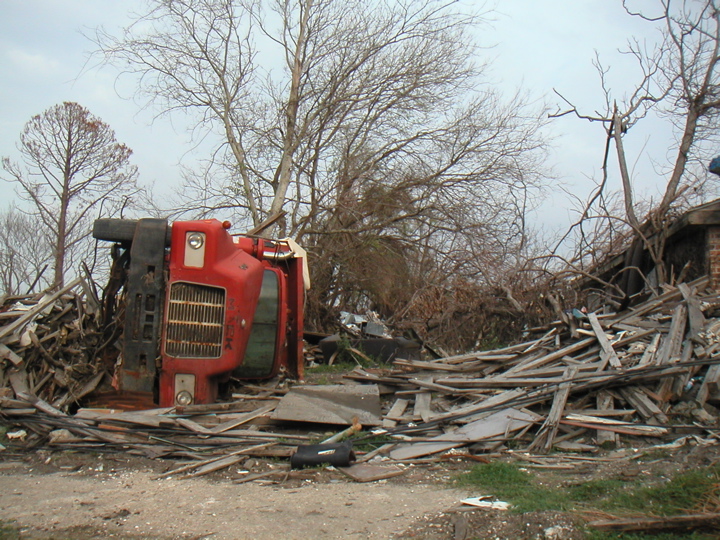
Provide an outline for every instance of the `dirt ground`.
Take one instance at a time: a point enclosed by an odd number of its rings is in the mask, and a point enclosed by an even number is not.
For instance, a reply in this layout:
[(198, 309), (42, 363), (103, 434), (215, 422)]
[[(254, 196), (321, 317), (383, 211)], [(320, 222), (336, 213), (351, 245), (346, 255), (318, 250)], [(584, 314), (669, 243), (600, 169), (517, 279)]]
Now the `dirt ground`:
[[(6, 456), (0, 463), (0, 520), (16, 529), (0, 538), (53, 539), (125, 538), (132, 539), (332, 539), (336, 538), (456, 540), (471, 539), (526, 540), (583, 540), (583, 516), (550, 512), (519, 514), (505, 511), (477, 509), (460, 504), (462, 498), (485, 494), (452, 488), (452, 477), (472, 466), (472, 462), (459, 459), (408, 467), (400, 477), (368, 483), (355, 483), (337, 470), (317, 469), (294, 473), (286, 478), (236, 484), (245, 474), (247, 463), (197, 479), (155, 478), (175, 465), (170, 462), (114, 454), (40, 453)], [(634, 452), (630, 449), (608, 454), (597, 461), (584, 462), (570, 470), (532, 470), (540, 482), (559, 487), (592, 478), (620, 475), (645, 477), (649, 482), (681, 470), (717, 462), (720, 457), (720, 448), (712, 447), (687, 447), (656, 460), (615, 460), (618, 455)], [(286, 467), (284, 463), (268, 461), (264, 467)]]

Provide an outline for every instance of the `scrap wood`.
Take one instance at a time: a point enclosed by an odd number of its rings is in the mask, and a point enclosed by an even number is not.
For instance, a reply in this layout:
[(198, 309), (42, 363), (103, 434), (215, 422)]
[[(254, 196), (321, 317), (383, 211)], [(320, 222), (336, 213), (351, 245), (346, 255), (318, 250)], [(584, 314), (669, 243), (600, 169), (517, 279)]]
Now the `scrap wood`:
[(217, 425), (209, 430), (212, 434), (216, 434), (224, 432), (249, 422), (257, 418), (273, 411), (277, 405), (275, 402), (266, 406), (258, 408), (254, 411), (244, 414), (239, 417)]
[(29, 323), (35, 317), (53, 304), (64, 295), (81, 283), (82, 278), (77, 278), (56, 292), (44, 298), (37, 304), (11, 323), (1, 328), (0, 329), (0, 341), (6, 344), (12, 340), (12, 335)]
[(610, 343), (595, 313), (588, 313), (587, 317), (594, 333), (602, 350), (600, 355), (601, 363), (597, 371), (602, 371), (608, 363), (608, 361), (613, 368), (618, 368), (622, 367), (621, 363), (613, 347)]
[(0, 360), (6, 359), (11, 361), (16, 367), (21, 365), (23, 362), (23, 358), (21, 357), (4, 344), (0, 343)]
[(406, 409), (409, 402), (408, 400), (401, 398), (397, 398), (389, 410), (384, 416), (382, 422), (382, 428), (389, 428), (397, 426), (397, 419), (401, 417), (404, 413)]
[[(155, 480), (164, 478), (186, 472), (195, 469), (200, 469), (208, 465), (219, 463), (228, 463), (224, 466), (229, 466), (237, 462), (232, 462), (231, 458), (242, 456), (245, 454), (250, 454), (254, 451), (263, 449), (278, 443), (275, 442), (269, 442), (245, 448), (217, 457), (208, 459), (193, 463), (188, 464), (166, 472), (151, 478)], [(211, 472), (209, 469), (207, 472)]]
[(278, 420), (343, 425), (353, 425), (353, 419), (357, 418), (362, 425), (377, 426), (381, 424), (380, 418), (381, 412), (379, 390), (376, 385), (359, 385), (295, 386), (279, 403), (271, 418)]
[[(608, 416), (608, 413), (614, 414), (614, 398), (613, 394), (606, 390), (601, 390), (596, 397), (599, 416)], [(596, 430), (596, 438), (599, 445), (606, 443), (616, 444), (619, 438), (617, 433), (610, 431), (600, 429), (602, 430)], [(585, 410), (584, 414), (591, 415), (591, 413)]]
[(578, 370), (577, 366), (571, 366), (567, 368), (563, 378), (564, 382), (559, 385), (549, 413), (529, 449), (540, 449), (545, 452), (549, 452), (552, 448), (554, 439), (557, 433), (558, 427), (565, 408), (572, 384), (572, 380)]
[(350, 478), (358, 482), (370, 482), (387, 479), (401, 475), (405, 473), (405, 469), (400, 468), (395, 465), (376, 465), (364, 463), (358, 463), (345, 467), (338, 467), (338, 470)]
[(592, 429), (613, 431), (619, 433), (632, 435), (662, 437), (668, 433), (669, 429), (664, 427), (640, 425), (636, 424), (598, 417), (594, 417), (576, 414), (567, 414), (560, 422), (564, 424)]
[(689, 334), (688, 335), (689, 339), (696, 339), (704, 327), (706, 320), (702, 310), (701, 303), (693, 291), (684, 283), (680, 283), (678, 287), (687, 305), (688, 315)]
[(389, 455), (392, 459), (403, 460), (416, 458), (444, 451), (461, 446), (471, 442), (475, 442), (500, 436), (506, 437), (510, 434), (538, 421), (540, 417), (526, 411), (509, 408), (493, 414), (484, 419), (478, 420), (462, 427), (450, 433), (443, 434), (433, 438), (428, 442), (412, 443), (392, 450)]
[(621, 395), (644, 419), (650, 423), (663, 425), (668, 423), (669, 419), (657, 405), (652, 401), (642, 387), (628, 387), (618, 389)]
[(599, 520), (588, 523), (589, 526), (596, 529), (612, 531), (643, 531), (684, 530), (701, 529), (705, 528), (710, 529), (720, 529), (720, 513), (699, 513), (665, 517), (628, 518), (609, 520)]
[(282, 469), (268, 471), (260, 473), (249, 474), (239, 479), (234, 480), (233, 483), (240, 484), (271, 477), (282, 476), (286, 479), (299, 471), (292, 471), (288, 468)]

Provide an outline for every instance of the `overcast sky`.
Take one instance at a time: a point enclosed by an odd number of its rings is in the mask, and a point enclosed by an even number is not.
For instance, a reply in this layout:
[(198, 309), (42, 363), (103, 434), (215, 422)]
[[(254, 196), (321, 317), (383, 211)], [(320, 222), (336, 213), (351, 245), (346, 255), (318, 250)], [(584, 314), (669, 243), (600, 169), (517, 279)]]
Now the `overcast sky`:
[[(86, 60), (94, 45), (82, 35), (101, 25), (111, 32), (128, 22), (127, 12), (143, 3), (137, 0), (0, 0), (0, 155), (17, 159), (16, 144), (24, 124), (34, 115), (64, 101), (77, 101), (115, 129), (118, 140), (134, 149), (133, 161), (139, 168), (141, 181), (169, 190), (180, 182), (180, 163), (192, 164), (194, 158), (187, 129), (179, 120), (173, 126), (167, 118), (152, 122), (152, 111), (141, 111), (132, 100), (118, 96), (113, 69), (87, 69)], [(491, 75), (494, 82), (509, 92), (521, 86), (539, 103), (545, 100), (552, 106), (560, 102), (553, 94), (554, 87), (588, 113), (600, 108), (604, 103), (592, 61), (597, 50), (605, 64), (611, 67), (610, 78), (619, 99), (638, 77), (627, 58), (617, 52), (630, 37), (653, 40), (656, 36), (649, 25), (624, 14), (620, 0), (500, 0), (492, 27), (480, 29), (479, 38), (483, 45), (496, 45), (487, 51), (493, 67)], [(557, 178), (552, 183), (566, 185), (574, 193), (582, 195), (592, 187), (591, 178), (599, 175), (605, 135), (601, 127), (569, 116), (552, 122), (548, 132), (555, 138), (551, 159)], [(631, 164), (648, 162), (648, 152), (655, 161), (664, 160), (671, 139), (660, 123), (649, 120), (625, 138)], [(571, 220), (570, 201), (556, 189), (537, 221), (547, 227), (559, 227)], [(639, 165), (635, 170), (642, 194), (656, 192), (661, 181), (649, 166)], [(0, 198), (11, 205), (13, 189), (8, 183), (1, 183)], [(131, 88), (120, 91), (127, 96)]]

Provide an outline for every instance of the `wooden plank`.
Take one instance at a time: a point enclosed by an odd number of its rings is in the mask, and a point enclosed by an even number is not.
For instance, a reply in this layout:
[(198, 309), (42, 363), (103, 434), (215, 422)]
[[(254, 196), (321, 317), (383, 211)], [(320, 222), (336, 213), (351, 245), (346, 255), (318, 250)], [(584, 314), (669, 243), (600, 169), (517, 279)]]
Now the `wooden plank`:
[(272, 411), (277, 407), (277, 403), (271, 403), (271, 404), (261, 407), (254, 411), (249, 412), (234, 419), (217, 425), (208, 431), (214, 434), (218, 434), (235, 428), (251, 421)]
[(0, 359), (6, 359), (11, 361), (16, 367), (21, 365), (24, 359), (21, 357), (5, 345), (0, 342)]
[(663, 341), (663, 345), (659, 354), (657, 364), (664, 365), (680, 357), (682, 343), (685, 332), (685, 328), (687, 319), (687, 309), (684, 304), (679, 304), (674, 311), (670, 328), (667, 337)]
[(40, 302), (16, 320), (0, 329), (0, 341), (6, 343), (10, 340), (13, 333), (20, 329), (28, 323), (41, 312), (56, 301), (63, 295), (77, 286), (83, 279), (77, 278), (53, 294), (45, 298)]
[[(606, 414), (614, 409), (614, 398), (612, 394), (606, 390), (602, 390), (598, 392), (596, 400), (598, 409), (600, 412), (600, 416), (606, 415)], [(615, 445), (618, 443), (618, 434), (614, 432), (605, 430), (596, 430), (596, 438), (598, 445), (608, 444)]]
[(578, 370), (577, 366), (569, 366), (565, 371), (563, 377), (563, 381), (557, 388), (550, 411), (545, 421), (538, 432), (534, 441), (530, 446), (531, 449), (538, 449), (547, 453), (552, 449), (554, 439), (557, 433), (559, 422), (562, 417), (572, 385), (572, 380), (576, 375)]
[[(422, 418), (423, 422), (429, 422), (431, 415), (431, 406), (432, 396), (429, 391), (423, 391), (415, 394), (415, 402), (413, 411), (415, 415), (418, 415)], [(433, 378), (428, 376), (423, 378), (424, 382), (432, 383)]]
[(195, 469), (235, 456), (250, 455), (257, 451), (265, 449), (278, 443), (272, 442), (270, 443), (265, 443), (238, 450), (223, 456), (216, 457), (193, 463), (187, 464), (153, 477), (154, 480), (164, 478), (186, 472)]
[(378, 426), (382, 423), (380, 419), (381, 409), (378, 385), (327, 385), (323, 386), (298, 386), (291, 389), (279, 403), (271, 418), (280, 420), (331, 424), (340, 425), (353, 425), (356, 418), (363, 426)]
[(639, 367), (647, 365), (651, 365), (655, 363), (656, 356), (661, 337), (661, 333), (656, 333), (653, 338), (650, 344), (646, 348), (640, 360), (637, 365)]
[(398, 358), (393, 361), (394, 365), (405, 367), (411, 367), (420, 369), (457, 372), (464, 372), (475, 368), (479, 362), (478, 363), (474, 362), (469, 365), (467, 364), (454, 364), (430, 362), (425, 361), (409, 360)]
[(246, 459), (246, 456), (238, 455), (231, 455), (199, 467), (193, 472), (183, 477), (186, 478), (191, 478), (200, 476), (226, 468), (236, 464)]
[(663, 412), (649, 397), (640, 387), (627, 387), (625, 388), (620, 388), (619, 391), (622, 396), (647, 422), (655, 424), (668, 424), (669, 419)]
[(431, 415), (431, 409), (430, 411), (432, 395), (428, 392), (420, 392), (415, 395), (414, 415), (420, 416), (424, 422), (429, 422)]
[(602, 351), (600, 355), (601, 361), (601, 366), (597, 371), (603, 371), (608, 362), (615, 369), (622, 367), (619, 359), (600, 324), (595, 313), (588, 313), (587, 316)]
[(20, 370), (14, 370), (10, 372), (9, 376), (9, 380), (15, 394), (19, 399), (21, 395), (25, 395), (30, 394), (29, 387), (28, 379), (28, 375), (24, 368)]
[(567, 414), (561, 422), (563, 424), (599, 430), (602, 429), (626, 434), (658, 437), (663, 436), (670, 431), (666, 428), (662, 427), (637, 425), (632, 423), (619, 421), (605, 418), (574, 414)]
[(703, 329), (706, 321), (701, 308), (701, 304), (699, 300), (691, 290), (686, 283), (682, 283), (677, 286), (683, 296), (687, 305), (688, 313), (689, 339), (695, 339)]
[(397, 418), (401, 417), (404, 413), (406, 409), (409, 402), (408, 400), (401, 398), (397, 398), (386, 415), (385, 416), (382, 421), (382, 427), (387, 428), (391, 428), (397, 426)]
[(701, 514), (689, 514), (666, 517), (631, 518), (608, 520), (600, 520), (587, 523), (591, 527), (597, 529), (611, 531), (656, 531), (679, 530), (687, 531), (697, 529), (717, 529), (720, 525), (720, 513), (703, 513)]
[(543, 356), (523, 366), (517, 368), (512, 368), (505, 373), (526, 370), (532, 368), (536, 368), (542, 365), (545, 365), (561, 358), (572, 354), (583, 349), (596, 341), (594, 338), (588, 338), (574, 343), (552, 353)]
[(201, 435), (212, 435), (215, 433), (213, 431), (189, 419), (183, 418), (176, 418), (175, 421), (177, 424), (185, 428), (194, 433)]
[(445, 421), (456, 420), (468, 423), (478, 420), (477, 415), (482, 415), (482, 419), (487, 416), (487, 410), (513, 401), (527, 395), (527, 391), (522, 389), (513, 389), (497, 394), (478, 403), (463, 406), (435, 416), (433, 421)]
[[(662, 294), (635, 307), (630, 309), (627, 313), (616, 318), (611, 323), (611, 325), (616, 323), (625, 321), (633, 317), (637, 317), (644, 315), (665, 304), (672, 301), (677, 300), (683, 296), (677, 288), (674, 288), (669, 291)], [(702, 282), (702, 280), (706, 280), (708, 278), (699, 278), (696, 282), (692, 282), (691, 285)]]
[(701, 405), (702, 405), (706, 402), (708, 397), (717, 393), (718, 389), (720, 389), (720, 364), (716, 363), (709, 366), (695, 400)]
[(78, 434), (87, 436), (104, 442), (123, 445), (138, 442), (136, 438), (129, 437), (121, 433), (108, 434), (100, 430), (92, 428), (80, 420), (68, 416), (41, 399), (29, 394), (18, 396), (32, 404), (38, 410), (56, 418), (63, 418), (66, 429)]
[(394, 449), (389, 453), (392, 459), (401, 460), (412, 459), (444, 451), (470, 443), (498, 437), (506, 437), (510, 433), (524, 428), (538, 421), (540, 417), (531, 413), (510, 408), (493, 414), (484, 419), (468, 424), (450, 433), (443, 434), (433, 438), (428, 442), (414, 443)]
[(372, 465), (364, 464), (355, 464), (348, 467), (337, 467), (341, 472), (355, 481), (364, 483), (386, 479), (398, 476), (404, 474), (406, 470), (393, 465)]

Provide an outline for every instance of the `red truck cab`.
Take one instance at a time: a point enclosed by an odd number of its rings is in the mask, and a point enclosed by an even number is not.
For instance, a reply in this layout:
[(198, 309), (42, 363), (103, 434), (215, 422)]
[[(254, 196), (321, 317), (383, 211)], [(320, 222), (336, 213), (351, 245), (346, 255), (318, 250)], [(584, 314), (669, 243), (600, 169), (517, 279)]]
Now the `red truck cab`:
[(233, 376), (240, 379), (261, 379), (274, 377), (282, 370), (299, 379), (303, 377), (303, 306), (305, 285), (308, 281), (304, 252), (291, 240), (274, 241), (248, 236), (233, 236), (228, 231), (230, 225), (217, 220), (181, 221), (169, 225), (164, 220), (146, 219), (142, 220), (97, 220), (93, 232), (96, 238), (118, 242), (116, 247), (128, 254), (114, 257), (123, 264), (127, 275), (124, 291), (125, 314), (119, 387), (140, 392), (156, 389), (161, 407), (215, 402), (219, 384)]

